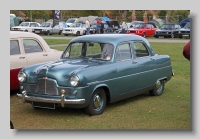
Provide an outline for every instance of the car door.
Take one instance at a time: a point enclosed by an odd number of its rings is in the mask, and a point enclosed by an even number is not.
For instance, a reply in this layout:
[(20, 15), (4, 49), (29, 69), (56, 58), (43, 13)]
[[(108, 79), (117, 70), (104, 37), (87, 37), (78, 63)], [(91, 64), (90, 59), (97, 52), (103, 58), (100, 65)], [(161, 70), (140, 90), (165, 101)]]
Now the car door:
[(36, 39), (32, 38), (24, 38), (23, 41), (24, 52), (26, 56), (28, 64), (28, 65), (32, 65), (34, 64), (48, 61), (48, 54), (42, 46)]
[(118, 81), (117, 82), (118, 92), (119, 90), (118, 94), (120, 95), (120, 98), (125, 98), (129, 96), (133, 91), (137, 90), (137, 62), (136, 64), (134, 59), (133, 61), (133, 56), (131, 47), (131, 43), (130, 42), (126, 42), (119, 45), (118, 46), (116, 52), (115, 61), (116, 61), (115, 65), (116, 65)]
[(30, 23), (30, 27), (28, 29), (29, 32), (33, 32), (31, 31), (36, 27), (36, 23)]
[(137, 69), (138, 73), (137, 75), (138, 89), (141, 89), (146, 88), (154, 84), (155, 84), (156, 72), (155, 70), (156, 66), (156, 60), (155, 56), (152, 56), (147, 46), (144, 42), (133, 42), (134, 52), (136, 57), (135, 61), (137, 64)]
[(20, 39), (10, 39), (10, 86), (11, 90), (17, 89), (19, 88), (19, 84), (17, 76), (19, 72), (23, 67), (27, 66), (27, 59), (22, 50), (21, 43)]

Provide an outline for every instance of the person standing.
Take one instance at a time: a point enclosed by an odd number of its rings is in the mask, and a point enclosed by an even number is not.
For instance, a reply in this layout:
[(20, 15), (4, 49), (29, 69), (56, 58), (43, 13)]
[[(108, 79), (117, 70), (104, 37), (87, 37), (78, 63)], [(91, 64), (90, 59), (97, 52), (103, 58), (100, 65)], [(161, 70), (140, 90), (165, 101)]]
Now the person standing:
[(98, 18), (97, 23), (97, 27), (96, 25), (97, 33), (98, 34), (100, 34), (101, 22)]
[(86, 35), (89, 35), (90, 33), (90, 22), (88, 18), (87, 19), (85, 23), (86, 23)]
[(104, 24), (101, 20), (101, 28), (100, 31), (102, 35), (104, 32)]
[(123, 18), (122, 21), (122, 34), (125, 34), (126, 33), (125, 28), (126, 28), (126, 24)]
[(184, 45), (183, 50), (183, 55), (186, 59), (190, 61), (190, 40), (188, 43)]

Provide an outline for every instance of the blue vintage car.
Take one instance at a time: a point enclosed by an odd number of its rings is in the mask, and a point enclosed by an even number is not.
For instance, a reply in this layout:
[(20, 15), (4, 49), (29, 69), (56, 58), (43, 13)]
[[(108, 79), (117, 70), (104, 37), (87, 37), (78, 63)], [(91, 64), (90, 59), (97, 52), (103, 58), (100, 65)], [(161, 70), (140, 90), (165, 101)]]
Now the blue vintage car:
[(150, 95), (157, 96), (161, 95), (164, 90), (164, 84), (171, 79), (173, 75), (171, 61), (169, 55), (159, 55), (154, 52), (148, 41), (144, 38), (136, 35), (126, 34), (95, 34), (93, 35), (88, 35), (77, 37), (71, 40), (68, 46), (67, 46), (60, 59), (54, 61), (37, 64), (23, 68), (18, 74), (18, 78), (20, 82), (20, 93), (16, 95), (22, 98), (23, 102), (27, 103), (31, 103), (34, 108), (47, 108), (54, 109), (57, 107), (80, 108), (85, 108), (85, 112), (89, 115), (95, 115), (102, 114), (107, 103), (111, 103), (138, 95), (145, 92), (149, 91)]

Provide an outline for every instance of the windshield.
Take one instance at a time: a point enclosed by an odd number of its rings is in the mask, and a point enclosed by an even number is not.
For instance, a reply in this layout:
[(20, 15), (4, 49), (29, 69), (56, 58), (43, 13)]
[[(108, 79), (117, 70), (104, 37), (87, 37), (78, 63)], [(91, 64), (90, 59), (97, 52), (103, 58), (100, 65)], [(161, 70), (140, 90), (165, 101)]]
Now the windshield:
[(175, 25), (173, 24), (163, 24), (160, 29), (162, 30), (167, 29), (167, 30), (171, 30), (175, 29)]
[(97, 60), (101, 60), (110, 61), (112, 58), (114, 48), (113, 45), (107, 43), (103, 43), (83, 42), (76, 42), (78, 43), (73, 43), (68, 46), (62, 57), (63, 58), (80, 59)]
[(190, 22), (189, 22), (183, 27), (186, 28), (190, 28)]
[(51, 23), (42, 23), (41, 27), (51, 27)]
[(75, 19), (68, 19), (66, 23), (74, 23), (75, 21)]
[(23, 22), (18, 26), (29, 26), (29, 23)]
[(81, 23), (75, 23), (70, 26), (76, 28), (81, 27)]
[(135, 25), (135, 28), (146, 28), (146, 24), (143, 24), (139, 23)]

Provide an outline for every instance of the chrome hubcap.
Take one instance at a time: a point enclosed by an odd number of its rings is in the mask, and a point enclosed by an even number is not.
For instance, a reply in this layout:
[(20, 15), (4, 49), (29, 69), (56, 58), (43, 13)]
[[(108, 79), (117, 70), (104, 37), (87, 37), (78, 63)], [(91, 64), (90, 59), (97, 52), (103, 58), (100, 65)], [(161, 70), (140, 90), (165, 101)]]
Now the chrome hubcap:
[(96, 109), (100, 107), (101, 103), (101, 99), (99, 95), (95, 95), (94, 97), (93, 104), (94, 102), (94, 106)]
[(157, 81), (156, 85), (156, 89), (159, 93), (162, 89), (162, 86), (161, 81)]

